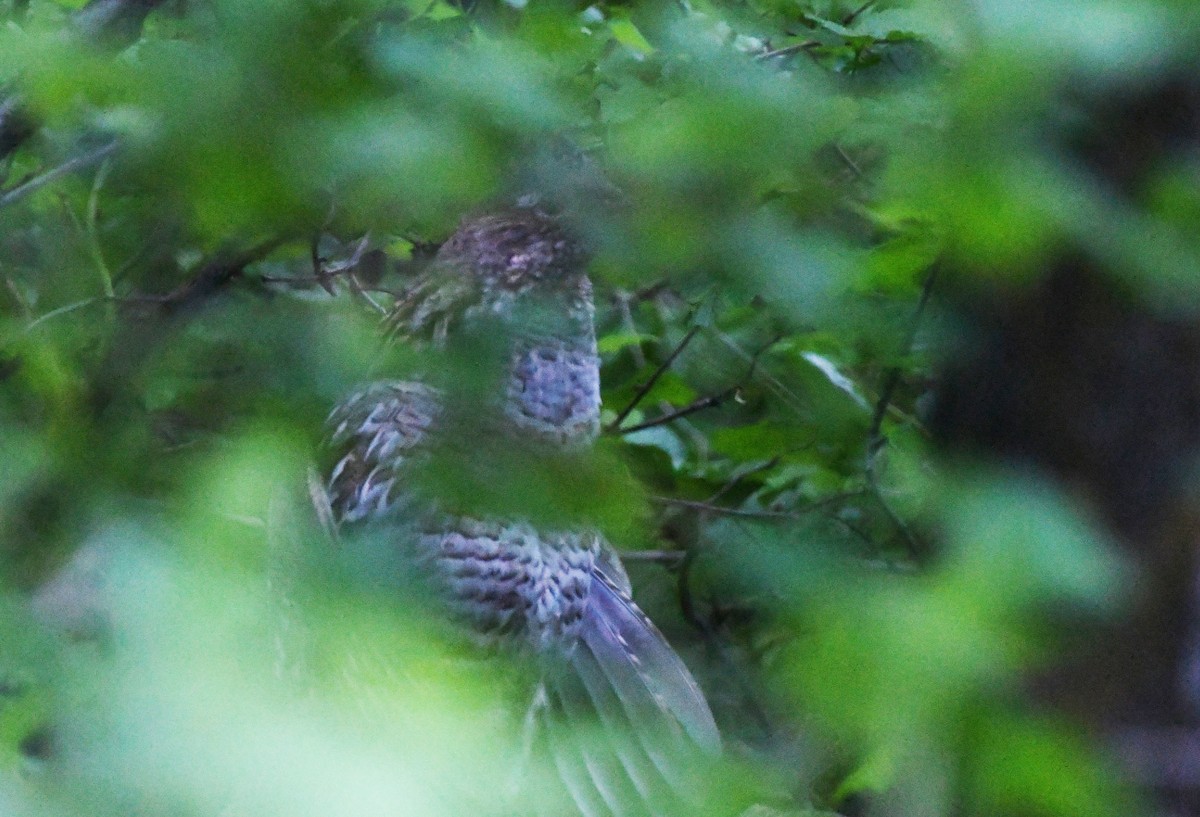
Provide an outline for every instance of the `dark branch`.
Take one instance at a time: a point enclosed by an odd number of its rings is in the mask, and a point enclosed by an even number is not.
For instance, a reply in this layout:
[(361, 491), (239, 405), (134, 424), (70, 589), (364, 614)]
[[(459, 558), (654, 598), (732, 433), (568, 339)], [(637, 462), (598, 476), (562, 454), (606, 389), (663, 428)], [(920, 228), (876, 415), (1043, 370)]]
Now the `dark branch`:
[[(905, 542), (912, 557), (920, 559), (925, 549), (906, 524), (893, 509), (883, 494), (878, 481), (878, 459), (888, 440), (882, 430), (883, 422), (901, 378), (901, 367), (893, 366), (888, 372), (874, 411), (868, 434), (865, 471), (868, 486), (873, 497)], [(938, 267), (936, 263), (930, 270), (924, 283), (919, 301), (902, 348), (902, 354), (906, 355), (912, 350), (920, 322), (930, 299), (938, 273)]]
[[(630, 427), (617, 428), (621, 417), (610, 426), (610, 430), (615, 430), (621, 434), (628, 434), (669, 423), (699, 411), (721, 405), (725, 401), (739, 393), (745, 385), (753, 376), (760, 358), (764, 353), (778, 342), (779, 337), (773, 339), (754, 354), (746, 374), (738, 383), (719, 393), (700, 398), (684, 407)], [(673, 354), (656, 373), (656, 377), (673, 359), (679, 350)], [(695, 334), (696, 327), (689, 335)]]
[(745, 468), (740, 469), (719, 489), (705, 501), (713, 504), (732, 490), (750, 476), (769, 470), (777, 465), (782, 460), (782, 455), (777, 455), (764, 462), (757, 463)]
[(875, 4), (876, 0), (868, 0), (859, 7), (845, 16), (841, 21), (843, 26), (849, 27), (856, 21), (859, 16), (870, 8)]
[(682, 550), (644, 550), (642, 551), (625, 551), (621, 553), (621, 562), (648, 562), (662, 564), (672, 568), (679, 566), (686, 557), (688, 551)]
[(263, 258), (283, 243), (284, 239), (276, 237), (243, 251), (223, 251), (203, 264), (191, 278), (166, 295), (151, 298), (166, 312), (174, 313), (196, 304), (222, 287), (241, 274), (246, 266)]
[(807, 51), (823, 44), (817, 40), (808, 40), (803, 42), (771, 50), (758, 54), (754, 59), (762, 61), (777, 57), (788, 56), (803, 51)]
[[(886, 376), (884, 386), (876, 403), (868, 435), (869, 452), (875, 452), (887, 442), (882, 433), (882, 425), (901, 377), (901, 369), (898, 365), (890, 368)], [(903, 343), (901, 354), (906, 355), (910, 353), (915, 343), (917, 331), (932, 294), (938, 272), (938, 266), (934, 265), (929, 272), (923, 285), (921, 294), (907, 334)]]
[(803, 518), (809, 514), (823, 510), (829, 506), (860, 495), (862, 491), (850, 491), (825, 497), (797, 510), (789, 511), (778, 511), (734, 508), (718, 505), (711, 502), (658, 496), (652, 496), (651, 501), (660, 504), (687, 508), (713, 514), (745, 518), (771, 520), (795, 520)]
[(626, 433), (633, 429), (620, 429), (621, 424), (649, 392), (687, 346), (699, 331), (700, 326), (693, 326), (667, 358), (650, 377), (638, 390), (628, 405), (621, 411), (610, 425), (608, 430)]
[(699, 411), (718, 406), (738, 391), (739, 387), (732, 387), (720, 393), (700, 398), (688, 405), (655, 418), (625, 428), (617, 429), (622, 434), (628, 434), (667, 424)]

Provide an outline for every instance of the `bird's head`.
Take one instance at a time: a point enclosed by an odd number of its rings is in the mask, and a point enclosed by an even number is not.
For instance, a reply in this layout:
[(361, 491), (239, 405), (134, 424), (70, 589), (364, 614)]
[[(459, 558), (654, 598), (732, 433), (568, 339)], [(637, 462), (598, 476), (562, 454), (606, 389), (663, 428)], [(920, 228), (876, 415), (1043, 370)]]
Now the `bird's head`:
[(476, 280), (485, 289), (519, 292), (535, 287), (550, 288), (579, 278), (586, 265), (586, 256), (578, 242), (563, 229), (559, 223), (533, 210), (516, 209), (466, 220), (444, 244), (438, 254), (438, 262)]
[(532, 209), (514, 209), (468, 218), (442, 246), (433, 262), (401, 295), (391, 320), (394, 333), (403, 337), (441, 342), (448, 334), (469, 323), (479, 324), (497, 319), (507, 322), (520, 333), (531, 329), (536, 335), (547, 317), (566, 322), (561, 331), (578, 331), (585, 323), (590, 333), (591, 311), (591, 286), (586, 274), (587, 255), (578, 241), (555, 220)]
[(459, 402), (477, 408), (489, 401), (478, 396), (492, 394), (503, 406), (505, 422), (526, 434), (558, 446), (590, 443), (599, 428), (600, 392), (591, 285), (586, 273), (586, 258), (581, 246), (558, 222), (529, 208), (467, 218), (442, 247), (432, 263), (398, 300), (392, 319), (395, 335), (412, 340), (429, 341), (460, 361), (448, 386), (470, 394)]

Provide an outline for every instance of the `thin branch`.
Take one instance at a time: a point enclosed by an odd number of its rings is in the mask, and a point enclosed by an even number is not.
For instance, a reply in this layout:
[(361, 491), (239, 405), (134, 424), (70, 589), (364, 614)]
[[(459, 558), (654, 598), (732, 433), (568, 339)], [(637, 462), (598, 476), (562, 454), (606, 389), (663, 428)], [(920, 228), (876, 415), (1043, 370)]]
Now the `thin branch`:
[(43, 323), (54, 318), (103, 301), (108, 300), (104, 298), (93, 297), (80, 301), (65, 305), (49, 311), (32, 320), (24, 327), (24, 331), (28, 333)]
[(93, 182), (86, 206), (85, 227), (88, 240), (90, 253), (101, 277), (101, 285), (105, 296), (111, 299), (115, 295), (112, 275), (105, 259), (99, 239), (99, 231), (97, 226), (99, 210), (99, 195), (107, 178), (111, 163), (107, 158), (100, 165)]
[(764, 462), (754, 464), (738, 470), (726, 483), (705, 501), (713, 504), (750, 476), (771, 469), (781, 461), (783, 455), (777, 455)]
[(833, 148), (835, 152), (845, 165), (849, 168), (856, 178), (860, 179), (864, 177), (864, 172), (842, 147), (835, 142)]
[[(878, 477), (878, 459), (888, 441), (882, 430), (883, 422), (901, 378), (900, 366), (893, 366), (889, 371), (875, 407), (868, 435), (865, 468), (865, 475), (869, 489), (878, 504), (905, 542), (912, 557), (919, 559), (926, 550), (905, 522), (894, 510), (883, 494)], [(919, 324), (930, 299), (939, 269), (935, 263), (927, 275), (915, 313), (903, 345), (903, 354), (908, 354), (914, 345)]]
[(329, 275), (324, 268), (324, 260), (320, 254), (319, 248), (321, 232), (318, 232), (313, 235), (310, 245), (310, 259), (313, 271), (313, 280), (321, 286), (328, 294), (332, 296), (336, 294)]
[[(322, 278), (310, 275), (278, 275), (262, 274), (257, 276), (256, 280), (266, 283), (294, 286), (322, 285)], [(359, 289), (365, 293), (375, 293), (395, 297), (399, 297), (399, 292), (392, 288), (376, 286), (372, 287), (362, 285), (361, 281), (358, 281)]]
[(267, 240), (247, 250), (233, 253), (221, 253), (201, 266), (197, 272), (188, 280), (169, 293), (161, 296), (152, 296), (148, 299), (160, 305), (165, 311), (174, 312), (196, 303), (214, 292), (242, 273), (245, 267), (263, 258), (283, 243), (285, 239), (280, 236)]
[(680, 565), (686, 557), (687, 550), (644, 550), (640, 551), (625, 551), (621, 553), (621, 562), (647, 562), (661, 564), (673, 568)]
[(700, 398), (679, 409), (635, 425), (623, 428), (616, 428), (616, 422), (610, 426), (610, 430), (614, 429), (621, 434), (628, 434), (669, 423), (702, 410), (718, 406), (731, 397), (736, 396), (753, 376), (760, 358), (766, 351), (777, 343), (780, 338), (776, 337), (755, 353), (751, 359), (748, 371), (738, 383), (716, 394)]
[[(632, 297), (628, 292), (619, 291), (615, 297), (624, 330), (634, 336), (638, 335), (638, 329), (632, 313), (631, 306)], [(630, 346), (630, 352), (639, 370), (645, 368), (647, 364), (647, 360), (639, 342)]]
[(320, 256), (319, 249), (320, 233), (314, 236), (310, 246), (310, 257), (314, 272), (313, 278), (330, 295), (336, 295), (332, 280), (341, 274), (345, 276), (349, 290), (353, 295), (362, 299), (380, 315), (386, 317), (391, 313), (370, 295), (368, 289), (362, 286), (355, 273), (370, 243), (369, 231), (360, 240), (349, 258), (333, 264), (327, 264), (325, 259)]
[[(901, 367), (893, 366), (888, 371), (883, 388), (876, 403), (868, 436), (873, 445), (878, 441), (886, 442), (882, 434), (882, 425), (901, 376)], [(926, 277), (918, 303), (907, 334), (902, 344), (902, 355), (908, 355), (914, 345), (919, 324), (930, 300), (939, 269), (935, 264)]]
[(822, 45), (821, 41), (815, 40), (807, 40), (803, 42), (771, 50), (758, 54), (754, 59), (758, 61), (764, 61), (772, 58), (786, 56), (801, 52)]
[(703, 501), (660, 496), (650, 496), (651, 501), (659, 504), (687, 508), (717, 515), (756, 519), (792, 520), (799, 517), (800, 513), (755, 510), (726, 507)]
[(801, 519), (812, 513), (820, 511), (831, 505), (861, 495), (863, 491), (849, 491), (828, 496), (814, 501), (805, 507), (791, 511), (776, 511), (734, 508), (718, 505), (711, 502), (660, 496), (650, 496), (651, 501), (659, 504), (687, 508), (718, 515), (752, 519), (779, 520), (794, 520)]
[(670, 423), (699, 411), (718, 406), (739, 390), (740, 386), (735, 386), (720, 393), (700, 398), (688, 405), (655, 418), (628, 427), (617, 429), (617, 432), (623, 435), (629, 434)]
[(113, 301), (115, 294), (113, 276), (105, 258), (100, 241), (98, 224), (99, 212), (99, 198), (111, 166), (111, 159), (106, 158), (101, 163), (96, 173), (87, 202), (84, 223), (89, 251), (100, 278), (100, 282), (106, 305), (105, 316), (110, 326), (116, 322), (116, 309)]
[(10, 276), (5, 275), (4, 280), (5, 286), (13, 300), (17, 305), (21, 312), (27, 320), (33, 320), (33, 311), (31, 306), (28, 301), (20, 291), (15, 281)]
[(377, 301), (369, 294), (368, 290), (361, 285), (353, 271), (347, 271), (346, 276), (351, 293), (367, 302), (372, 309), (386, 319), (392, 313)]
[[(759, 374), (762, 381), (771, 392), (790, 408), (799, 413), (804, 413), (804, 401), (786, 385), (768, 371), (764, 371)], [(736, 341), (724, 332), (717, 331), (715, 335), (724, 345), (748, 363), (753, 363), (761, 352), (751, 353), (741, 348)]]
[(118, 144), (115, 140), (98, 148), (74, 157), (59, 165), (43, 173), (0, 195), (0, 208), (6, 207), (18, 201), (39, 189), (67, 175), (103, 162), (116, 151)]
[(628, 433), (629, 430), (620, 428), (621, 424), (649, 392), (687, 346), (699, 331), (700, 326), (693, 326), (667, 358), (644, 384), (638, 390), (631, 401), (617, 416), (609, 425), (608, 430), (613, 432)]
[(878, 0), (867, 0), (862, 5), (852, 12), (843, 17), (841, 24), (847, 27), (851, 26), (857, 19), (862, 14), (875, 4)]

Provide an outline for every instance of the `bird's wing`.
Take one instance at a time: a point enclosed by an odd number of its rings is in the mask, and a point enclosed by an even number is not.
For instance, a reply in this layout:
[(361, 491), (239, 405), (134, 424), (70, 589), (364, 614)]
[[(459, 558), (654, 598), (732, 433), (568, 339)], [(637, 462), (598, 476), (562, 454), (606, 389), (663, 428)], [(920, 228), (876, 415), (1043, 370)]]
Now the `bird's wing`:
[(423, 384), (403, 381), (371, 383), (336, 406), (327, 420), (328, 448), (338, 458), (329, 473), (326, 489), (333, 518), (340, 523), (385, 516), (396, 507), (403, 494), (399, 471), (425, 438), (440, 409), (437, 392)]
[(559, 670), (549, 669), (547, 679), (546, 731), (551, 755), (568, 791), (583, 814), (624, 817), (682, 813), (680, 806), (688, 805), (690, 814), (701, 813), (708, 771), (722, 744), (706, 700), (685, 665), (620, 584), (606, 576), (602, 563), (595, 572), (579, 639)]
[(389, 338), (419, 342), (432, 342), (436, 347), (444, 342), (448, 333), (457, 325), (465, 313), (480, 302), (483, 294), (478, 282), (456, 270), (451, 261), (439, 257), (403, 290), (385, 322)]

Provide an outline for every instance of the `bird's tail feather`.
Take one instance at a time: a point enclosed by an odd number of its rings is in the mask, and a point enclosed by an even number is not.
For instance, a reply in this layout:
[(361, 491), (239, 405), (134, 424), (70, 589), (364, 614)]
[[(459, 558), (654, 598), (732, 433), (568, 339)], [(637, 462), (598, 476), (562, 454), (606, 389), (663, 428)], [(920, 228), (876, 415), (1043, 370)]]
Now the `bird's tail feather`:
[(710, 778), (709, 770), (720, 751), (720, 738), (705, 699), (684, 664), (623, 589), (602, 575), (595, 576), (579, 639), (563, 665), (547, 669), (547, 697), (544, 718), (548, 746), (561, 780), (580, 811), (588, 817), (655, 817), (698, 813)]

